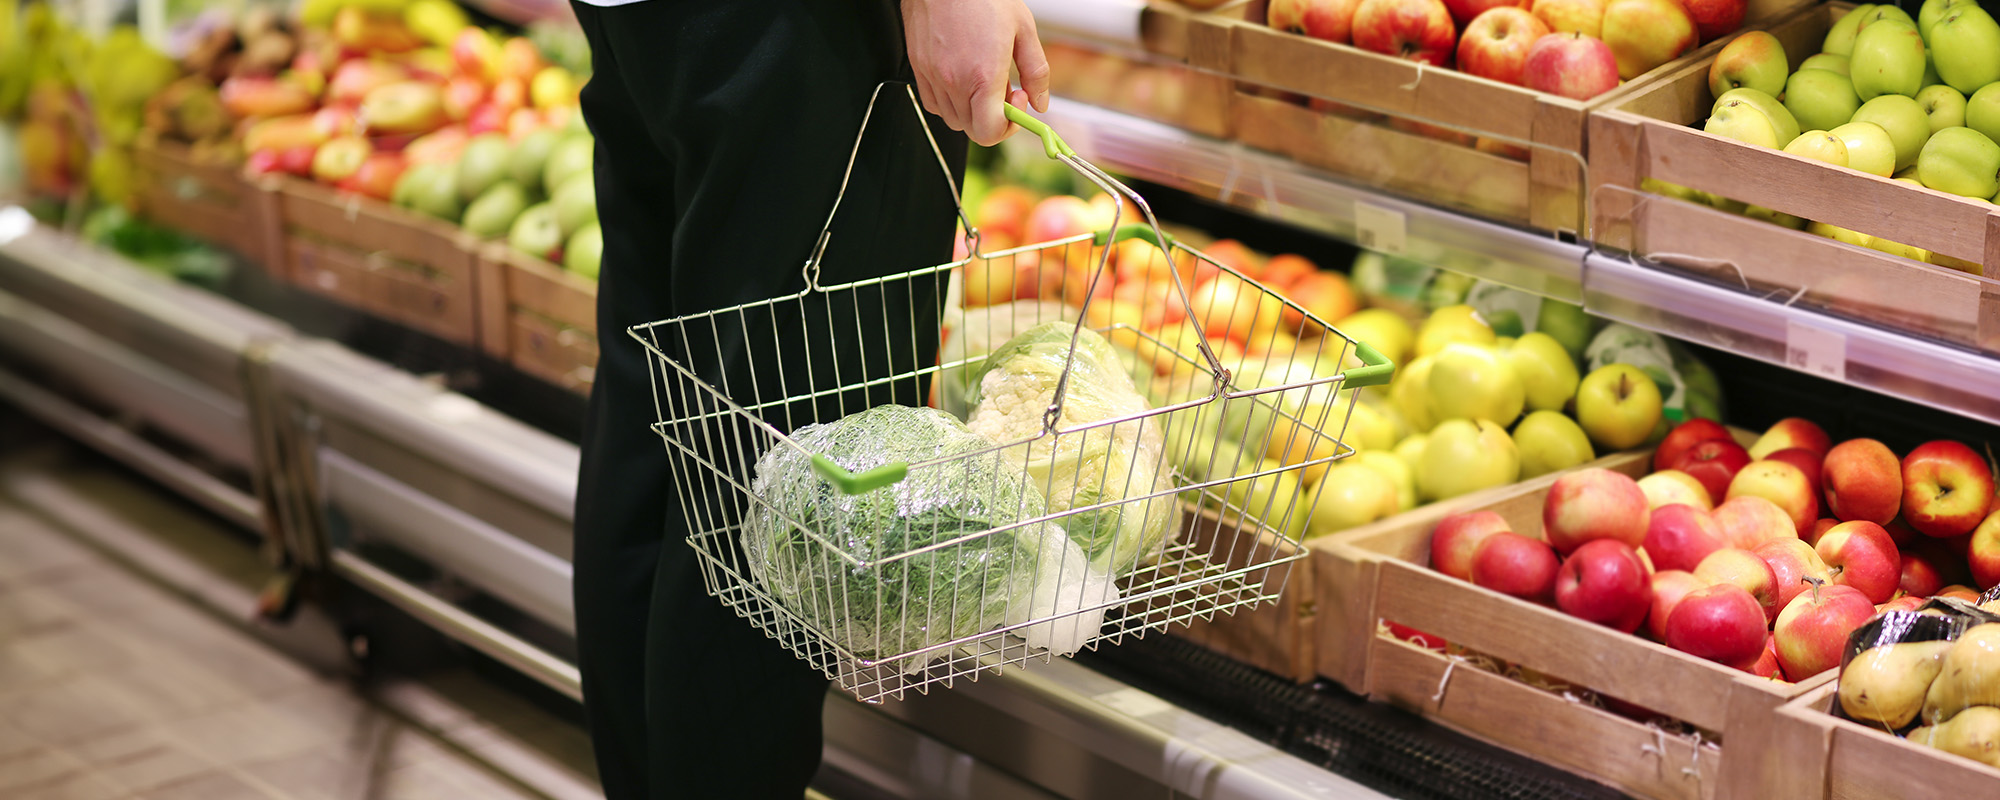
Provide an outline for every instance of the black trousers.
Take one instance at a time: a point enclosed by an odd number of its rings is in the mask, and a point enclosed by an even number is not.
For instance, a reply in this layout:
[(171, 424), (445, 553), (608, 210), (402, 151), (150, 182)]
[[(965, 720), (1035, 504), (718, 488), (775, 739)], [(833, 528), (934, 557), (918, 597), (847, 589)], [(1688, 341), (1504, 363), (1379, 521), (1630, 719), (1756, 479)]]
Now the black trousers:
[[(598, 300), (600, 360), (584, 430), (576, 512), (574, 593), (585, 705), (603, 783), (609, 799), (800, 797), (819, 763), (826, 682), (822, 675), (704, 593), (682, 497), (673, 490), (677, 462), (648, 427), (657, 417), (644, 348), (626, 332), (630, 326), (791, 294), (803, 288), (802, 268), (831, 209), (868, 99), (879, 82), (908, 76), (897, 6), (892, 0), (651, 0), (619, 7), (575, 6), (593, 51), (594, 75), (582, 93), (584, 117), (597, 138), (594, 174), (605, 241)], [(901, 88), (883, 93), (832, 230), (822, 285), (909, 271), (949, 260), (954, 213), (945, 179)], [(780, 328), (774, 348), (810, 346), (853, 368), (877, 372), (933, 363), (935, 339), (910, 334), (935, 323), (937, 292), (924, 290), (873, 306), (838, 305), (837, 310), (886, 325)], [(797, 362), (776, 361), (738, 352), (709, 365), (734, 387), (801, 379)], [(962, 171), (966, 140), (927, 118), (955, 172)], [(921, 404), (914, 390), (869, 399)], [(874, 331), (902, 329), (892, 342)]]

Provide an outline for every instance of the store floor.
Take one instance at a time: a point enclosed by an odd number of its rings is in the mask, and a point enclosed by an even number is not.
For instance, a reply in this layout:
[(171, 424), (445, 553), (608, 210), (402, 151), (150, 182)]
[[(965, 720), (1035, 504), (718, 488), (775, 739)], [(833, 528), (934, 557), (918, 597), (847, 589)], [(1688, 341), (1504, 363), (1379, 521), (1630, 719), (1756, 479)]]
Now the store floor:
[[(397, 800), (491, 800), (602, 797), (590, 773), (588, 744), (578, 728), (461, 670), (375, 684), (364, 694), (346, 679), (318, 672), (252, 634), (246, 625), (130, 570), (101, 545), (76, 535), (75, 527), (133, 525), (156, 529), (154, 542), (188, 551), (184, 528), (191, 511), (105, 466), (60, 456), (26, 468), (10, 455), (0, 459), (0, 796), (14, 800)], [(210, 564), (234, 562), (238, 578), (251, 577), (257, 563), (247, 543), (200, 546)]]

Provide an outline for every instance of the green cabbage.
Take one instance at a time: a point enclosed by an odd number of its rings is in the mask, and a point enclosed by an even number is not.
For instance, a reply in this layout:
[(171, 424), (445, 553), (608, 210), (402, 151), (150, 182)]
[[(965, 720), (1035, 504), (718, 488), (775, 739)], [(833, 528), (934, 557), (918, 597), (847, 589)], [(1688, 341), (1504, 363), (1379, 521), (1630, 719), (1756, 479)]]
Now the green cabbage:
[[(884, 659), (997, 628), (1068, 615), (1062, 621), (1037, 623), (1019, 631), (1031, 646), (1071, 654), (1101, 628), (1104, 606), (1117, 597), (1108, 576), (1089, 567), (1082, 552), (1054, 522), (1026, 525), (892, 561), (883, 559), (1047, 514), (1047, 507), (1038, 489), (997, 453), (983, 453), (993, 445), (942, 411), (881, 405), (823, 425), (808, 425), (791, 435), (799, 447), (779, 445), (759, 456), (751, 490), (758, 500), (747, 512), (741, 541), (751, 576), (781, 605), (857, 656)], [(948, 457), (943, 463), (912, 467), (902, 482), (858, 495), (843, 494), (812, 471), (810, 455), (823, 455), (849, 471), (859, 472), (896, 462), (916, 463)]]
[[(1049, 322), (1027, 330), (990, 355), (970, 397), (969, 429), (1002, 444), (1034, 439), (1006, 453), (1046, 495), (1051, 513), (1112, 502), (1116, 505), (1063, 517), (1067, 534), (1088, 553), (1092, 564), (1120, 578), (1155, 560), (1180, 523), (1178, 501), (1172, 493), (1128, 503), (1118, 501), (1170, 491), (1174, 485), (1165, 455), (1161, 420), (1146, 418), (1058, 435), (1042, 436), (1044, 416), (1067, 364), (1069, 375), (1058, 430), (1141, 414), (1149, 409), (1108, 341), (1090, 329), (1077, 330), (1072, 323)], [(1072, 332), (1077, 334), (1073, 364), (1070, 358)]]

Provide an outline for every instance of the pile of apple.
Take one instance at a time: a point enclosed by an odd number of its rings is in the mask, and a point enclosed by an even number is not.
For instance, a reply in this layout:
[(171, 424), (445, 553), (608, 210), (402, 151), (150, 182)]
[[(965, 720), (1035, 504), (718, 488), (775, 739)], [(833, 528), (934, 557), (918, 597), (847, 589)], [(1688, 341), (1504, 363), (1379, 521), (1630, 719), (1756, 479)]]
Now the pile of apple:
[[(1915, 19), (1894, 5), (1859, 5), (1830, 28), (1819, 54), (1808, 57), (1788, 76), (1789, 58), (1776, 38), (1765, 32), (1745, 33), (1725, 46), (1711, 66), (1709, 84), (1716, 98), (1705, 131), (1942, 192), (1988, 202), (2000, 194), (2000, 65), (2000, 23), (1971, 0), (1926, 0)], [(1658, 189), (1860, 246), (1979, 274), (1980, 265), (1878, 237), (1662, 184)]]
[(1746, 449), (1716, 422), (1697, 418), (1674, 428), (1653, 455), (1654, 472), (1636, 481), (1618, 472), (1589, 468), (1560, 476), (1546, 498), (1540, 535), (1511, 531), (1505, 520), (1489, 510), (1446, 517), (1432, 533), (1432, 566), (1442, 573), (1626, 632), (1644, 631), (1667, 646), (1758, 675), (1797, 681), (1838, 666), (1849, 634), (1883, 610), (1914, 609), (1930, 596), (1953, 596), (1977, 602), (1977, 589), (1944, 582), (1957, 576), (1989, 586), (2000, 579), (2000, 508), (1987, 462), (1961, 442), (1933, 440), (1899, 458), (1878, 440), (1856, 439), (1837, 444), (1807, 419), (1782, 420)]
[(1697, 45), (1740, 28), (1747, 10), (1747, 0), (1271, 0), (1265, 22), (1274, 28), (1436, 66), (1449, 66), (1482, 77), (1584, 101), (1692, 50)]

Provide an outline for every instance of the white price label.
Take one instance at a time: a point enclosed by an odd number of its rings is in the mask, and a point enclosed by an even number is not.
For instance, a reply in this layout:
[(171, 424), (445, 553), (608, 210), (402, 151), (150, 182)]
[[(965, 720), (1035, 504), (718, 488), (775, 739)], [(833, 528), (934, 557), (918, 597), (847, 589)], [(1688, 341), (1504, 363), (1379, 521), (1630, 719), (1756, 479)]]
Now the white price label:
[(1358, 243), (1362, 248), (1392, 255), (1402, 255), (1406, 246), (1407, 223), (1405, 213), (1356, 200), (1354, 212)]
[(1097, 695), (1093, 699), (1097, 702), (1113, 710), (1134, 718), (1141, 718), (1173, 709), (1173, 705), (1147, 692), (1134, 688), (1128, 688)]
[(1846, 337), (1843, 333), (1788, 319), (1786, 337), (1786, 360), (1788, 365), (1813, 375), (1835, 381), (1845, 381), (1846, 353)]

